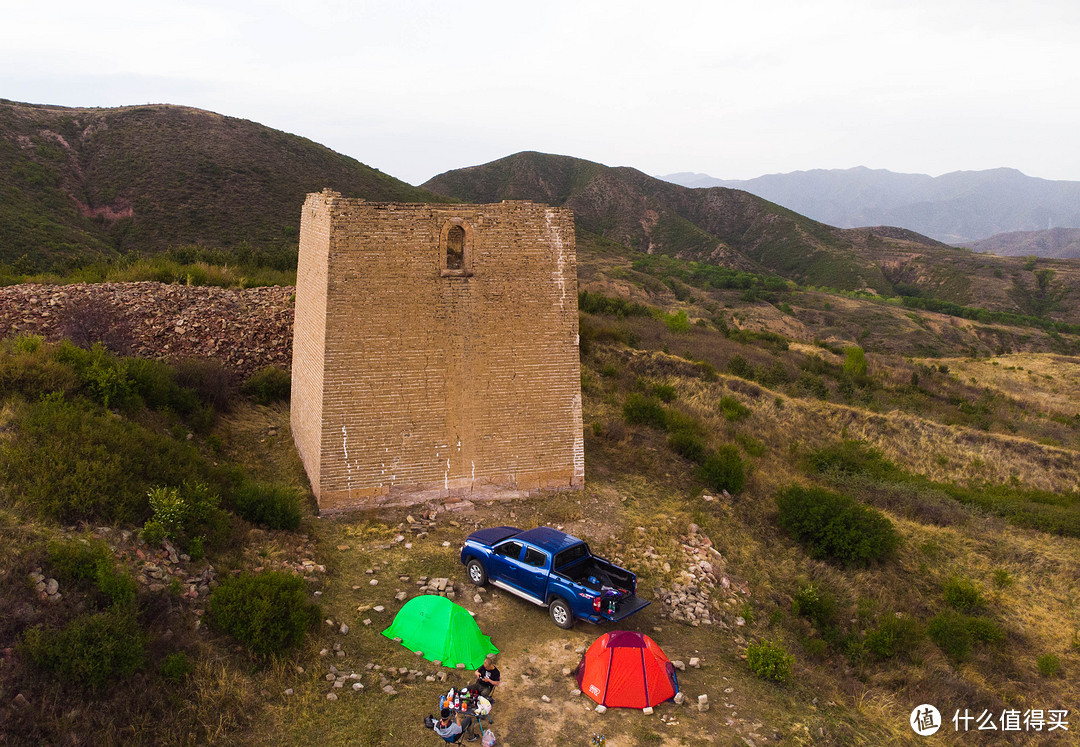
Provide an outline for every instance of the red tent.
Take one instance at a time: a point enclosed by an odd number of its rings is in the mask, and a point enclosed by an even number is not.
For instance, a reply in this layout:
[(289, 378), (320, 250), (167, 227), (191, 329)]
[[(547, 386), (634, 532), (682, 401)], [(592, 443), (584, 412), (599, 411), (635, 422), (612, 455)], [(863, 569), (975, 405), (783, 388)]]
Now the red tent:
[(609, 631), (596, 640), (585, 653), (578, 667), (577, 678), (579, 688), (597, 703), (609, 707), (643, 708), (654, 706), (673, 697), (679, 689), (672, 664), (657, 644), (645, 634), (626, 631)]

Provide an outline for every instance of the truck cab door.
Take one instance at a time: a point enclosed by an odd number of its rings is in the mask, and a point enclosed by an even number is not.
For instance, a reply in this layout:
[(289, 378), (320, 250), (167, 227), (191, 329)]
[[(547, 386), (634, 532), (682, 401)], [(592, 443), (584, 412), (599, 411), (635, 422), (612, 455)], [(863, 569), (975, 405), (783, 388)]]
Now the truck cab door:
[(542, 550), (526, 545), (521, 562), (517, 563), (518, 584), (523, 591), (541, 600), (546, 601), (546, 594), (550, 565), (550, 556)]
[(517, 576), (517, 566), (523, 550), (523, 543), (515, 540), (507, 540), (494, 546), (488, 560), (489, 566), (487, 570), (489, 578), (516, 586), (518, 585)]

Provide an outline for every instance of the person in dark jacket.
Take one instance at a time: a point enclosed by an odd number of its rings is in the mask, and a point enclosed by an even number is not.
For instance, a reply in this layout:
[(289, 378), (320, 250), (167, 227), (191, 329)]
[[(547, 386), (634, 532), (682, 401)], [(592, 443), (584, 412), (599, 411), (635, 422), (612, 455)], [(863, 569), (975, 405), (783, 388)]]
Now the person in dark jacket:
[(483, 665), (477, 671), (477, 681), (474, 686), (479, 694), (491, 699), (494, 691), (500, 681), (500, 674), (499, 670), (495, 665), (495, 655), (489, 655), (485, 660)]

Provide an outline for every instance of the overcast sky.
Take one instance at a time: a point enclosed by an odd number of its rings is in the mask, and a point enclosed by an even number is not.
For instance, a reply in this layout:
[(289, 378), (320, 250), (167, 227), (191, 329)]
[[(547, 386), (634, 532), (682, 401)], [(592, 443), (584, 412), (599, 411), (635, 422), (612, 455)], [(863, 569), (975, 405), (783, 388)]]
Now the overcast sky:
[(653, 175), (692, 170), (731, 179), (804, 169), (864, 166), (928, 174), (1009, 166), (1042, 178), (1080, 180), (1080, 2), (1073, 0), (785, 0), (686, 2), (473, 2), (325, 0), (104, 1), (0, 2), (0, 98), (69, 106), (113, 106), (152, 103), (183, 104), (244, 118), (309, 138), (414, 184), (443, 171), (489, 161), (522, 150), (538, 150), (638, 168)]

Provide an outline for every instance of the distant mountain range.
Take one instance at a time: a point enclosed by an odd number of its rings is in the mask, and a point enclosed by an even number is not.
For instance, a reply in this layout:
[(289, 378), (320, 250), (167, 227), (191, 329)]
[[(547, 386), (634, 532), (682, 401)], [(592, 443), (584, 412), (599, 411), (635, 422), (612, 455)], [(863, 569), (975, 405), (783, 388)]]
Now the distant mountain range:
[(949, 244), (967, 244), (999, 234), (1057, 228), (1080, 228), (1080, 182), (1046, 180), (1027, 176), (1014, 169), (1003, 168), (980, 171), (959, 171), (937, 177), (858, 167), (844, 170), (815, 170), (767, 175), (747, 180), (720, 180), (704, 174), (680, 173), (660, 177), (667, 181), (689, 187), (724, 187), (744, 190), (828, 224), (846, 228), (881, 225), (901, 226)]
[(422, 185), (426, 189), (470, 202), (491, 202), (506, 199), (527, 199), (574, 209), (580, 245), (588, 247), (596, 236), (642, 252), (670, 254), (685, 259), (780, 275), (803, 284), (850, 290), (871, 290), (884, 295), (915, 295), (953, 303), (1039, 315), (1062, 306), (1072, 318), (1074, 285), (1080, 277), (1080, 266), (1058, 260), (1039, 260), (1039, 269), (1053, 269), (1046, 287), (1039, 287), (1037, 274), (1022, 259), (992, 257), (958, 249), (906, 229), (885, 226), (851, 229), (834, 228), (744, 191), (720, 187), (692, 189), (654, 178), (632, 168), (615, 168), (571, 157), (525, 151), (487, 164), (442, 173)]

